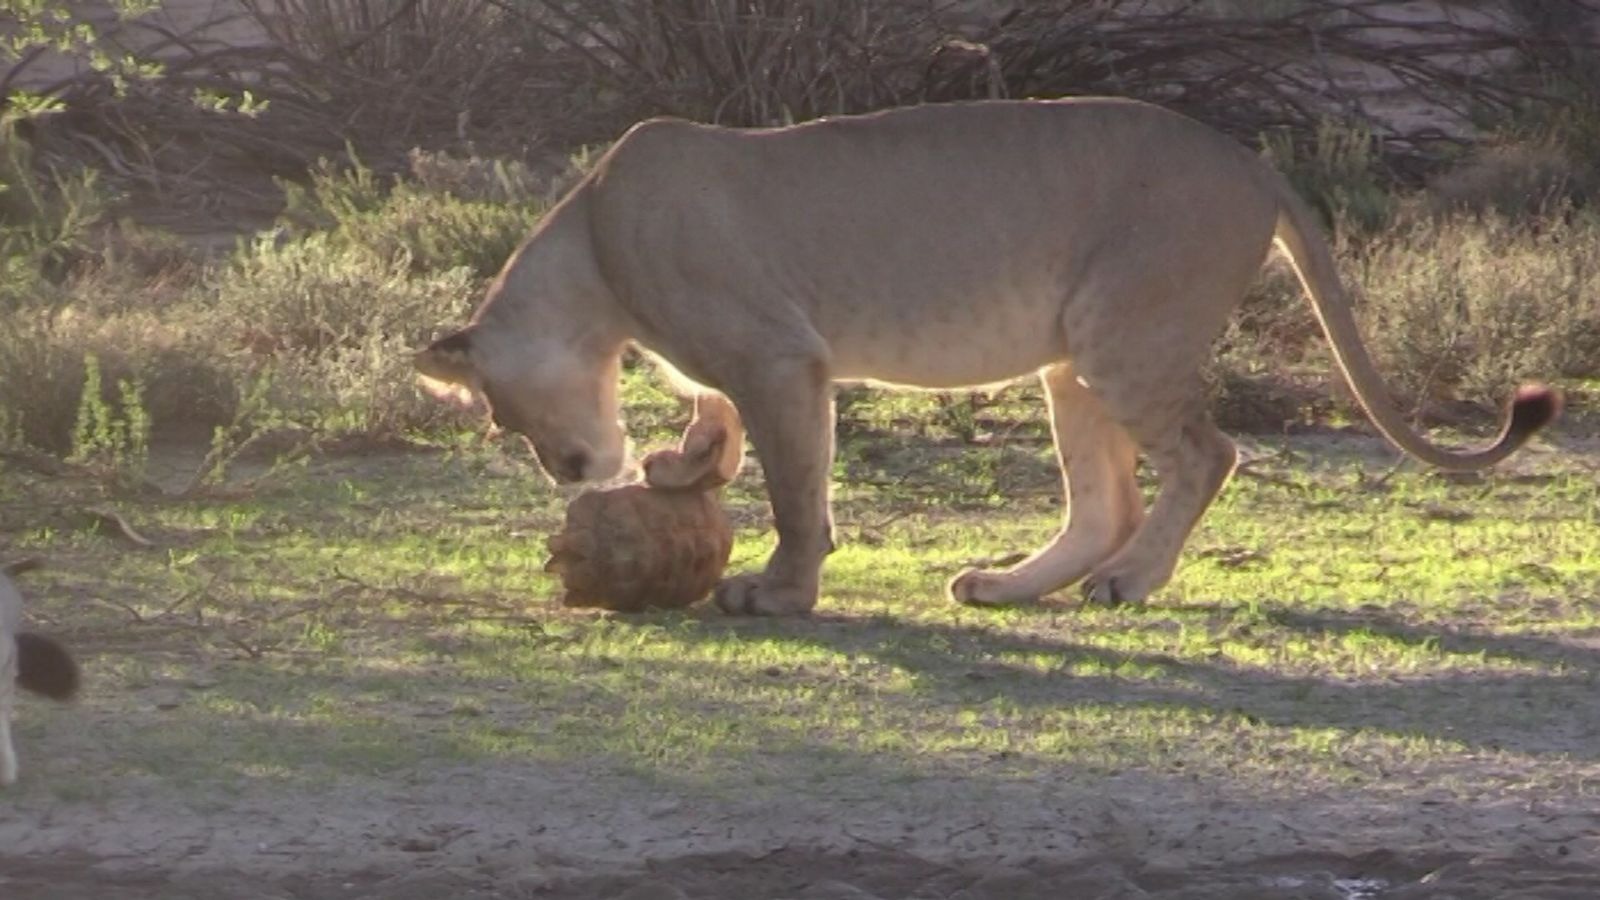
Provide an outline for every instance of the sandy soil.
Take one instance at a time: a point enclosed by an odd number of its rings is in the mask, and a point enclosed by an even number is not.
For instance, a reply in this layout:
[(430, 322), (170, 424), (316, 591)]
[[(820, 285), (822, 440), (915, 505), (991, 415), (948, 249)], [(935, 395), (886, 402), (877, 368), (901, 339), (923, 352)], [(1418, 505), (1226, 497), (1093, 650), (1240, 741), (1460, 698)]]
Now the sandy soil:
[(399, 898), (420, 897), (701, 898), (995, 898), (1098, 897), (1461, 898), (1571, 898), (1600, 896), (1600, 813), (1573, 798), (1485, 797), (1482, 803), (1440, 803), (1422, 789), (1395, 794), (1256, 798), (1232, 796), (1214, 784), (1129, 774), (1072, 783), (998, 784), (977, 779), (897, 785), (827, 782), (778, 803), (715, 796), (605, 773), (503, 764), (342, 783), (313, 791), (245, 785), (221, 797), (185, 801), (139, 781), (111, 784), (94, 800), (67, 802), (33, 791), (0, 819), (0, 896), (69, 900), (113, 894), (120, 898)]

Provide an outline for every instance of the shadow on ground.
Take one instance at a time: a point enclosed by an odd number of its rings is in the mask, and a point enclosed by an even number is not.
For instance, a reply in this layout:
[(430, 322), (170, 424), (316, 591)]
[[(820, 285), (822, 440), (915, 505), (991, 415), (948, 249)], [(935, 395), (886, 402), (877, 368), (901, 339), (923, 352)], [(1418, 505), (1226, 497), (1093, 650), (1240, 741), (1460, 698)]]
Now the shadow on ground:
[[(1424, 677), (1354, 682), (1240, 666), (1226, 660), (1179, 659), (1168, 654), (1104, 649), (1057, 636), (970, 624), (937, 624), (889, 619), (865, 627), (857, 620), (820, 614), (800, 622), (704, 617), (697, 631), (677, 632), (684, 639), (726, 640), (725, 631), (821, 647), (836, 653), (871, 657), (913, 673), (925, 693), (942, 703), (969, 705), (997, 695), (1017, 704), (1052, 709), (1084, 701), (1240, 715), (1252, 721), (1282, 727), (1336, 728), (1445, 739), (1474, 747), (1585, 760), (1600, 759), (1600, 722), (1571, 713), (1591, 702), (1600, 680), (1600, 649), (1553, 636), (1500, 635), (1418, 625), (1378, 612), (1351, 613), (1256, 605), (1248, 611), (1261, 625), (1306, 635), (1366, 632), (1400, 642), (1531, 667), (1525, 672), (1441, 672)], [(1227, 620), (1245, 611), (1220, 606), (1161, 608), (1159, 612), (1196, 620)], [(1011, 653), (1054, 660), (1050, 670), (1024, 669), (999, 661)], [(1111, 673), (1126, 663), (1161, 671), (1163, 678), (1129, 679)], [(1077, 663), (1090, 663), (1106, 675), (1074, 672)]]

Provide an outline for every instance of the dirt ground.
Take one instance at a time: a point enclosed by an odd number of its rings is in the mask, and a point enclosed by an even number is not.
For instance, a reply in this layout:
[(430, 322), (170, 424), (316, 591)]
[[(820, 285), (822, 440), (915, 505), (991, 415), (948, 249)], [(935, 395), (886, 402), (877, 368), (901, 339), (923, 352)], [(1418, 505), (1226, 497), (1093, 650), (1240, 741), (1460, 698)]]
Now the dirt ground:
[[(293, 876), (271, 885), (244, 880), (236, 874), (214, 873), (172, 879), (161, 875), (104, 876), (85, 868), (87, 859), (24, 866), (4, 883), (16, 896), (49, 900), (112, 896), (134, 900), (197, 900), (221, 897), (274, 898), (464, 898), (558, 897), (603, 900), (678, 900), (682, 898), (793, 898), (797, 900), (869, 900), (876, 897), (967, 898), (971, 900), (1024, 900), (1053, 898), (1208, 898), (1244, 900), (1255, 898), (1462, 898), (1593, 898), (1600, 888), (1593, 872), (1520, 860), (1448, 863), (1417, 879), (1418, 866), (1381, 853), (1359, 858), (1306, 856), (1281, 858), (1256, 865), (1156, 873), (1113, 860), (1080, 863), (1030, 862), (994, 866), (941, 864), (914, 856), (885, 851), (826, 854), (783, 850), (766, 856), (720, 854), (652, 863), (642, 873), (578, 878), (551, 885), (498, 885), (494, 879), (468, 873), (429, 871), (401, 875)], [(1339, 874), (1350, 869), (1362, 874), (1347, 877)]]
[(648, 900), (770, 898), (799, 900), (1105, 898), (1365, 898), (1592, 898), (1600, 895), (1600, 812), (1581, 802), (1500, 795), (1475, 803), (1431, 801), (1425, 788), (1387, 797), (1360, 793), (1269, 799), (1230, 796), (1216, 785), (1137, 773), (1036, 784), (955, 780), (879, 785), (849, 779), (793, 794), (787, 800), (729, 797), (606, 773), (507, 764), (338, 783), (316, 791), (244, 786), (226, 797), (184, 801), (137, 782), (114, 785), (104, 796), (68, 802), (32, 791), (0, 819), (0, 897), (34, 900), (240, 898), (547, 898)]

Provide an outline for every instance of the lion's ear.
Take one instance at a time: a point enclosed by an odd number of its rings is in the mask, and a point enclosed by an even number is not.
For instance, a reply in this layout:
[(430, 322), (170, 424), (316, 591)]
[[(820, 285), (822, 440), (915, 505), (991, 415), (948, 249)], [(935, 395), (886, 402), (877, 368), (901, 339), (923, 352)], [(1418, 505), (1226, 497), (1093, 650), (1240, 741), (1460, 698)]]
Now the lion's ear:
[(434, 381), (471, 388), (478, 382), (478, 373), (472, 357), (473, 328), (469, 327), (437, 340), (415, 355), (414, 362), (417, 371), (424, 377)]
[(470, 327), (440, 339), (415, 355), (414, 364), (418, 372), (418, 380), (422, 388), (437, 398), (465, 407), (474, 405), (474, 393), (478, 388), (480, 380), (472, 355), (472, 332)]

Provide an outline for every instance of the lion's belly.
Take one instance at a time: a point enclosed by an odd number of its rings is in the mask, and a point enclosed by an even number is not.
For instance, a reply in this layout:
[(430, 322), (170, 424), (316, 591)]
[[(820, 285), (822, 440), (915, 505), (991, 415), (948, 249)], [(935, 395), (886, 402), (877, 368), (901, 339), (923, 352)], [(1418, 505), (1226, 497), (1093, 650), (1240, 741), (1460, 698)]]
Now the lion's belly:
[(948, 304), (929, 303), (896, 312), (858, 309), (822, 333), (829, 344), (835, 378), (847, 381), (866, 380), (928, 388), (949, 388), (1007, 382), (1065, 358), (1065, 345), (1060, 329), (1058, 309), (1042, 304), (1003, 302)]

